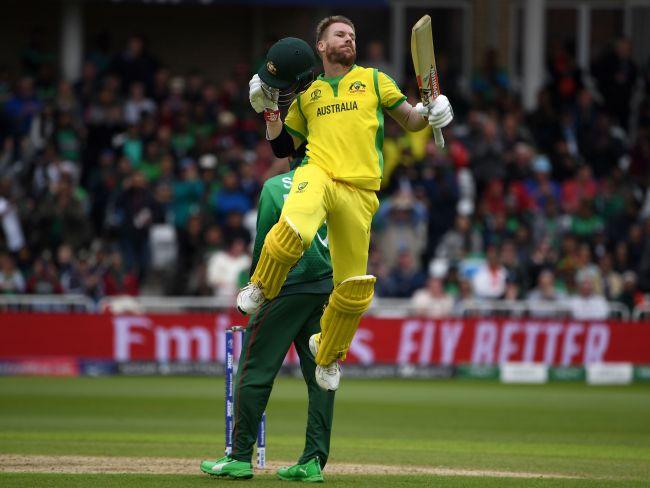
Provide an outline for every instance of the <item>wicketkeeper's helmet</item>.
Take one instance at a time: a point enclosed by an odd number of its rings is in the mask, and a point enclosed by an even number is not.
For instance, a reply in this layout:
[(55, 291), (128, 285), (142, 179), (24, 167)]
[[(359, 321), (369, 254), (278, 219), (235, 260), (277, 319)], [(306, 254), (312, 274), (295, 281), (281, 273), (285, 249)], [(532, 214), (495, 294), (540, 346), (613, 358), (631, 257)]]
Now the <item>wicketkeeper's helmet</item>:
[(287, 105), (294, 99), (297, 94), (305, 90), (312, 82), (314, 78), (313, 71), (317, 60), (312, 49), (304, 40), (292, 37), (287, 37), (276, 42), (268, 51), (265, 62), (259, 70), (258, 75), (264, 84), (263, 89), (271, 88), (279, 90), (278, 105)]

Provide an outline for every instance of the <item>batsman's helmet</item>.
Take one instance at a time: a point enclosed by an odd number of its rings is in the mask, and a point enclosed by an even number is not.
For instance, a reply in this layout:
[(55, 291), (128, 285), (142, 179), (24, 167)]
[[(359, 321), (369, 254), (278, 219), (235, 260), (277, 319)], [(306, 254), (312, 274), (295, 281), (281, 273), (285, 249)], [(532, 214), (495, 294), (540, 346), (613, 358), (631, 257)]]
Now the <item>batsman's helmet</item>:
[(313, 70), (317, 61), (312, 48), (303, 40), (292, 37), (286, 37), (275, 43), (268, 51), (265, 62), (258, 71), (258, 75), (265, 85), (280, 92), (278, 103), (284, 105), (290, 103), (297, 94), (305, 90), (313, 80)]

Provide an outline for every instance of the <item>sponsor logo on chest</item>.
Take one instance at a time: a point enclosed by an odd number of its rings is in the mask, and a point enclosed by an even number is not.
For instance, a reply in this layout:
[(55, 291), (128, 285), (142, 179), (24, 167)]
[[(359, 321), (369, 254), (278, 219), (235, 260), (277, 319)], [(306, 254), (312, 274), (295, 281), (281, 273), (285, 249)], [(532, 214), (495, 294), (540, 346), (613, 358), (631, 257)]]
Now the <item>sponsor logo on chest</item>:
[(360, 94), (365, 93), (366, 89), (366, 85), (362, 82), (358, 80), (353, 82), (349, 85), (348, 92), (351, 94)]

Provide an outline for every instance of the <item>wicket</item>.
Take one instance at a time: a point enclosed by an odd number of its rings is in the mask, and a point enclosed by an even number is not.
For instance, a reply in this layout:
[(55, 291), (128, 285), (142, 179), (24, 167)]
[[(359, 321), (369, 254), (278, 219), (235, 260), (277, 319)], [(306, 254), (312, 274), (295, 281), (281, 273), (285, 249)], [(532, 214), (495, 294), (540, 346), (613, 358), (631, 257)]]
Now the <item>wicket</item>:
[[(234, 367), (234, 333), (245, 331), (245, 327), (239, 326), (233, 326), (225, 330), (225, 454), (230, 455), (233, 449), (234, 403), (233, 375)], [(259, 425), (257, 437), (257, 468), (262, 469), (265, 467), (266, 428), (266, 412), (264, 412)]]

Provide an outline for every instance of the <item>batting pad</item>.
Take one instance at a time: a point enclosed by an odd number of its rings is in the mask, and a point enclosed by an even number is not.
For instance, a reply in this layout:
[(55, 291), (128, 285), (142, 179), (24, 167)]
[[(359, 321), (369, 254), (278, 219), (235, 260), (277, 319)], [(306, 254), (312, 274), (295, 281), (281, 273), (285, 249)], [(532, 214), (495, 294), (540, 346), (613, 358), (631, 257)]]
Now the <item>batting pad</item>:
[(266, 236), (257, 266), (250, 281), (260, 287), (266, 299), (271, 300), (277, 296), (290, 270), (303, 254), (303, 244), (300, 235), (288, 219), (284, 216), (271, 229)]
[(316, 359), (316, 363), (322, 366), (326, 366), (336, 360), (344, 360), (357, 329), (362, 315), (369, 309), (374, 293), (374, 285), (376, 278), (371, 275), (364, 275), (349, 278), (340, 283), (333, 291), (321, 319), (321, 339)]

